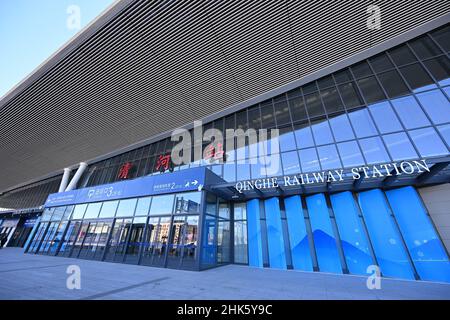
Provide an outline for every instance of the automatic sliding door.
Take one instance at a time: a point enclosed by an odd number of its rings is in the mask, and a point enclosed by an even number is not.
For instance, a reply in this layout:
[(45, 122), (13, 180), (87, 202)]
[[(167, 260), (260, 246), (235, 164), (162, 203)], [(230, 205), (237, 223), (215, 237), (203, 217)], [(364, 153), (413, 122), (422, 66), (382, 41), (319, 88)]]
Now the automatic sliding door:
[(44, 222), (38, 226), (38, 229), (29, 247), (28, 252), (30, 252), (35, 253), (39, 247), (40, 244), (42, 240), (48, 225), (48, 223)]
[(149, 221), (148, 221), (146, 233), (143, 245), (143, 250), (141, 260), (141, 264), (146, 265), (151, 265), (153, 255), (155, 247), (156, 241), (156, 237), (158, 233), (158, 223), (160, 218), (154, 217), (153, 218), (149, 218)]
[(175, 216), (173, 219), (173, 223), (171, 228), (169, 245), (168, 244), (167, 263), (167, 267), (172, 268), (179, 268), (181, 264), (182, 251), (183, 245), (183, 240), (186, 229), (185, 222), (187, 216)]
[(81, 248), (78, 258), (85, 259), (89, 259), (89, 253), (91, 249), (91, 243), (94, 242), (95, 236), (95, 231), (98, 224), (97, 222), (91, 221), (89, 224), (86, 235)]
[(149, 219), (146, 241), (141, 261), (141, 264), (152, 266), (164, 267), (168, 241), (171, 219), (170, 217), (163, 217), (159, 218), (155, 217)]
[(125, 262), (135, 264), (138, 262), (139, 256), (139, 251), (143, 243), (143, 238), (146, 220), (147, 220), (147, 217), (136, 217), (133, 221), (130, 238), (126, 251)]
[(55, 235), (50, 244), (50, 246), (48, 254), (55, 255), (56, 255), (57, 250), (62, 240), (62, 237), (67, 226), (68, 222), (69, 221), (64, 221), (60, 223), (56, 231)]
[(58, 253), (57, 252), (58, 256), (62, 256), (69, 257), (72, 250), (81, 226), (81, 221), (71, 221), (69, 224), (66, 234), (65, 234), (63, 242), (60, 249)]
[(122, 262), (123, 260), (126, 247), (126, 244), (128, 237), (132, 220), (130, 219), (116, 219), (110, 241), (109, 242), (108, 250), (105, 259), (107, 261)]
[(98, 242), (97, 241), (96, 248), (94, 258), (96, 260), (100, 260), (102, 259), (107, 245), (108, 237), (109, 234), (112, 228), (112, 220), (104, 221), (101, 231)]
[(78, 257), (79, 254), (82, 248), (83, 243), (89, 226), (89, 222), (83, 222), (77, 235), (73, 245), (72, 251), (70, 255), (72, 257)]

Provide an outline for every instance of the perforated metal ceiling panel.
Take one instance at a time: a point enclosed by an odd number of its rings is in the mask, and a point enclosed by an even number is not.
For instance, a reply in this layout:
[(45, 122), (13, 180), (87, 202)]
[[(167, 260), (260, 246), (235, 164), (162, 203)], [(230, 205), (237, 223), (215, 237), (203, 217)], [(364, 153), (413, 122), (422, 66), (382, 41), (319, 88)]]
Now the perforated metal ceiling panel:
[(60, 173), (62, 168), (94, 158), (201, 118), (296, 80), (450, 12), (450, 1), (375, 1), (382, 7), (382, 30), (370, 31), (366, 26), (366, 7), (374, 1), (355, 0), (351, 1), (162, 1), (124, 0), (117, 4), (0, 101), (0, 191), (52, 173)]

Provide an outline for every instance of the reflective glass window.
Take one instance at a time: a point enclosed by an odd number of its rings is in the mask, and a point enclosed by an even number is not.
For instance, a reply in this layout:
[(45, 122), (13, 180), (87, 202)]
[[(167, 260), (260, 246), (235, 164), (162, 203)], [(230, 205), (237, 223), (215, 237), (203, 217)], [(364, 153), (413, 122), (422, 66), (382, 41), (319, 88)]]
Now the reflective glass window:
[(369, 59), (371, 65), (375, 72), (379, 73), (385, 71), (386, 71), (391, 69), (395, 67), (393, 65), (385, 53), (383, 53)]
[(234, 224), (234, 263), (248, 264), (247, 245), (247, 221), (235, 221)]
[(332, 169), (341, 168), (341, 164), (339, 158), (335, 145), (327, 145), (329, 146), (325, 146), (319, 147), (317, 148), (323, 171), (324, 170)]
[(174, 195), (172, 194), (168, 195), (154, 196), (152, 200), (150, 212), (150, 215), (156, 215), (171, 214), (173, 209)]
[(113, 217), (115, 216), (115, 213), (118, 205), (118, 201), (108, 201), (103, 203), (99, 216), (100, 218)]
[(120, 217), (133, 216), (137, 200), (138, 199), (127, 199), (125, 200), (120, 200), (118, 208), (116, 213), (116, 217)]
[(274, 104), (277, 126), (279, 126), (291, 123), (291, 119), (288, 105), (287, 101), (281, 101), (283, 102), (276, 103)]
[(269, 156), (265, 156), (262, 158), (266, 161), (263, 165), (265, 168), (266, 173), (264, 173), (268, 176), (280, 176), (283, 174), (280, 154), (273, 154)]
[(299, 156), (301, 164), (302, 172), (309, 172), (320, 171), (319, 161), (318, 161), (316, 152), (315, 148), (309, 148), (311, 149), (300, 150), (299, 152)]
[(370, 111), (381, 134), (382, 133), (388, 133), (398, 131), (403, 129), (393, 110), (388, 102), (383, 102), (369, 106)]
[(235, 162), (229, 161), (228, 161), (224, 163), (223, 168), (224, 173), (223, 176), (224, 180), (229, 181), (227, 182), (232, 182), (236, 180), (235, 166)]
[[(239, 177), (239, 180), (247, 180), (251, 179), (250, 170), (250, 164), (248, 163), (242, 163), (242, 164), (238, 162), (237, 165), (237, 177)], [(248, 161), (249, 160), (245, 161), (248, 162)]]
[(320, 99), (320, 95), (317, 93), (313, 93), (315, 94), (310, 94), (305, 96), (305, 99), (309, 116), (312, 118), (320, 116), (324, 116), (325, 112)]
[(437, 58), (425, 61), (424, 62), (424, 63), (426, 67), (441, 86), (445, 86), (450, 85), (450, 59), (446, 56), (442, 56)]
[(84, 215), (84, 213), (87, 207), (87, 204), (78, 204), (80, 205), (76, 205), (74, 211), (72, 218), (73, 219), (82, 219)]
[(234, 206), (234, 220), (245, 220), (247, 219), (246, 210), (246, 204), (244, 203), (235, 203)]
[(176, 195), (175, 202), (176, 200), (175, 207), (175, 213), (179, 214), (182, 213), (197, 213), (200, 211), (201, 197), (201, 192), (187, 192), (185, 193), (181, 193)]
[(261, 128), (261, 117), (259, 105), (248, 109), (248, 118), (249, 128), (253, 128), (253, 129), (257, 130)]
[(303, 97), (300, 97), (292, 99), (289, 100), (289, 104), (291, 112), (292, 120), (295, 122), (304, 120), (308, 118), (305, 106), (303, 99)]
[(318, 90), (315, 82), (310, 82), (312, 83), (309, 83), (302, 87), (303, 93), (304, 94), (306, 95), (307, 94), (315, 92)]
[(347, 140), (354, 139), (354, 136), (353, 131), (347, 116), (346, 114), (343, 114), (336, 117), (330, 118), (329, 122), (330, 122), (331, 127), (336, 141), (338, 142)]
[(375, 135), (377, 134), (377, 130), (367, 109), (360, 109), (362, 110), (355, 111), (348, 114), (356, 134), (358, 138), (362, 138)]
[(358, 145), (355, 141), (349, 141), (351, 142), (346, 142), (337, 144), (338, 148), (341, 158), (344, 167), (348, 167), (360, 165), (364, 164), (364, 160)]
[(425, 70), (420, 64), (416, 63), (417, 64), (410, 65), (400, 68), (400, 70), (406, 80), (413, 91), (414, 92), (419, 92), (427, 90), (436, 87), (431, 78)]
[(98, 203), (90, 203), (88, 206), (84, 216), (84, 219), (93, 219), (98, 217), (100, 209), (102, 205), (102, 203), (100, 202)]
[(422, 109), (417, 102), (411, 95), (406, 97), (400, 98), (392, 100), (393, 105), (406, 129), (411, 129), (425, 126), (430, 125), (430, 123)]
[(325, 89), (321, 91), (321, 94), (322, 98), (327, 114), (333, 114), (344, 110), (341, 100), (336, 87), (332, 87), (332, 88)]
[(382, 141), (379, 137), (373, 137), (369, 138), (360, 140), (360, 144), (366, 160), (368, 164), (373, 164), (380, 163), (389, 162), (390, 160), (389, 156), (386, 151)]
[(319, 88), (322, 89), (328, 88), (334, 86), (334, 81), (331, 75), (326, 77), (322, 78), (317, 81)]
[(349, 109), (363, 105), (363, 103), (362, 99), (354, 82), (343, 84), (338, 86), (341, 95), (345, 105), (347, 109)]
[(350, 69), (346, 69), (342, 70), (333, 74), (334, 78), (337, 83), (344, 83), (353, 80), (353, 78), (349, 70)]
[(321, 145), (325, 144), (332, 143), (334, 142), (330, 127), (327, 120), (326, 119), (324, 120), (320, 120), (316, 122), (312, 123), (311, 127), (313, 132), (316, 144), (317, 145)]
[(392, 59), (397, 66), (400, 66), (418, 61), (410, 50), (406, 45), (402, 45), (398, 47), (388, 51)]
[(295, 141), (294, 132), (292, 131), (292, 127), (286, 127), (288, 128), (283, 128), (279, 129), (279, 141), (281, 152), (289, 151), (292, 150), (296, 149), (296, 145)]
[(273, 106), (271, 101), (260, 104), (262, 105), (261, 106), (261, 111), (262, 127), (265, 128), (270, 128), (275, 127), (275, 122), (274, 111)]
[(377, 102), (386, 98), (382, 90), (375, 77), (371, 77), (365, 78), (357, 81), (363, 95), (368, 103), (372, 103)]
[(64, 206), (60, 207), (56, 207), (53, 212), (53, 215), (52, 215), (50, 220), (53, 221), (59, 221), (61, 220), (64, 213), (66, 209), (66, 207)]
[(438, 129), (441, 134), (449, 146), (450, 144), (450, 124), (448, 125), (439, 126)]
[(409, 93), (409, 90), (402, 79), (399, 74), (396, 70), (392, 70), (378, 75), (380, 81), (387, 94), (391, 98), (393, 98), (404, 95)]
[(402, 132), (403, 133), (398, 133), (382, 136), (390, 153), (394, 161), (416, 158), (417, 156), (413, 146), (410, 141), (406, 134)]
[(135, 216), (144, 216), (148, 215), (151, 201), (151, 197), (146, 197), (138, 199), (138, 201), (135, 212)]
[(309, 125), (310, 124), (301, 124), (303, 125), (298, 125), (294, 126), (295, 130), (295, 135), (297, 143), (298, 148), (303, 149), (301, 148), (306, 148), (314, 146), (314, 141), (312, 135), (311, 129)]
[(281, 154), (283, 166), (284, 174), (286, 175), (299, 173), (300, 171), (300, 167), (298, 158), (298, 154), (295, 150), (290, 152), (284, 153)]
[(437, 46), (429, 37), (425, 35), (410, 42), (409, 43), (413, 50), (419, 58), (420, 59), (425, 59), (439, 55), (443, 53)]
[(352, 66), (351, 68), (356, 79), (357, 78), (361, 78), (372, 75), (372, 72), (367, 62), (365, 61), (364, 61)]
[(256, 179), (265, 177), (266, 176), (265, 165), (261, 163), (260, 158), (252, 158), (254, 159), (250, 159), (251, 173), (251, 175), (252, 179)]
[(415, 130), (409, 132), (411, 137), (420, 153), (422, 157), (444, 155), (448, 155), (448, 150), (436, 132), (435, 129), (430, 127), (431, 128), (427, 128)]
[(440, 124), (450, 122), (450, 103), (449, 101), (440, 90), (434, 90), (429, 92), (418, 94), (417, 96), (422, 105), (434, 124)]
[(431, 32), (431, 34), (434, 40), (438, 42), (438, 43), (443, 49), (444, 50), (448, 52), (450, 51), (450, 27), (448, 24), (447, 26), (441, 29)]

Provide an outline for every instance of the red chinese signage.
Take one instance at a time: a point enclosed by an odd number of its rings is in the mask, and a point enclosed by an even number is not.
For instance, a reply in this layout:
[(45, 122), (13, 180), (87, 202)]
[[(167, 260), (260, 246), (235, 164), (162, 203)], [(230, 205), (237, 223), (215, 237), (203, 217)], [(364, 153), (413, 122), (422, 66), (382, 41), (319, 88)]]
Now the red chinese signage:
[(166, 170), (173, 171), (173, 165), (171, 161), (171, 156), (169, 155), (160, 155), (157, 159), (156, 166), (156, 170), (161, 172), (165, 172)]
[(119, 169), (118, 176), (116, 176), (120, 179), (128, 179), (129, 177), (130, 172), (133, 166), (134, 165), (130, 162), (126, 162), (128, 163), (124, 163)]

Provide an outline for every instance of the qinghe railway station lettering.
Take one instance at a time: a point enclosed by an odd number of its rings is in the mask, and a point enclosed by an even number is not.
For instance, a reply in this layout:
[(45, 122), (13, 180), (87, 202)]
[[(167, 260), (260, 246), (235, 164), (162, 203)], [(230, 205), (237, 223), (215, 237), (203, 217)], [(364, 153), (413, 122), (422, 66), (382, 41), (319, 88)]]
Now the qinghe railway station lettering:
[(239, 181), (235, 184), (235, 189), (240, 193), (256, 189), (259, 190), (275, 188), (281, 185), (288, 187), (325, 183), (340, 182), (344, 181), (347, 176), (351, 176), (352, 180), (380, 178), (392, 176), (409, 175), (413, 175), (419, 173), (430, 172), (430, 168), (425, 159), (422, 160), (406, 161), (399, 163), (390, 163), (371, 166), (360, 166), (351, 168), (346, 171), (344, 169), (323, 171), (319, 172), (305, 173), (293, 175), (288, 175), (280, 177), (274, 177), (259, 179)]

